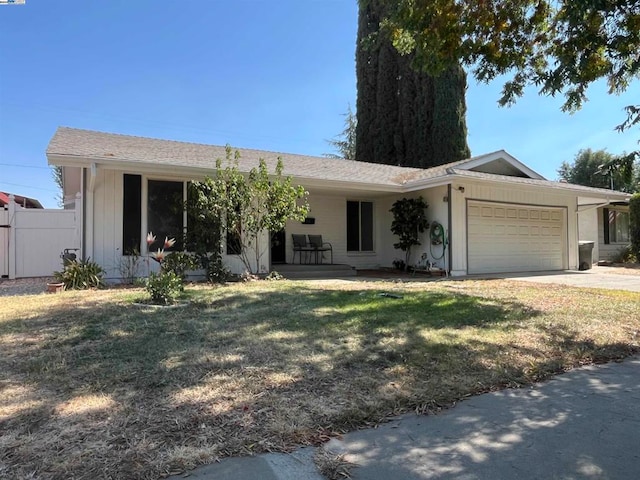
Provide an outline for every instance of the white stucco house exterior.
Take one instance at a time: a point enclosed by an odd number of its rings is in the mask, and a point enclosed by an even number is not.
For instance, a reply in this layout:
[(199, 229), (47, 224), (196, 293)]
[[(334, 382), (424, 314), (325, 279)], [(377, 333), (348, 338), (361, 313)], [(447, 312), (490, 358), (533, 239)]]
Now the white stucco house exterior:
[[(333, 247), (334, 262), (358, 268), (390, 267), (394, 260), (405, 256), (392, 245), (398, 240), (390, 231), (392, 219), (390, 208), (395, 201), (404, 197), (422, 196), (428, 203), (427, 218), (443, 226), (448, 240), (447, 249), (442, 256), (442, 245), (431, 246), (427, 231), (421, 246), (414, 248), (413, 261), (419, 259), (422, 254), (452, 275), (575, 269), (579, 268), (578, 245), (581, 239), (598, 243), (604, 207), (614, 209), (628, 201), (629, 194), (549, 181), (503, 150), (432, 168), (422, 169), (244, 149), (240, 149), (239, 169), (247, 172), (263, 157), (272, 172), (278, 157), (284, 161), (284, 174), (291, 176), (309, 192), (311, 223), (290, 222), (285, 229), (283, 250), (266, 255), (259, 270), (270, 270), (276, 261), (292, 263), (291, 234), (321, 234)], [(64, 171), (64, 194), (70, 205), (82, 199), (82, 231), (81, 254), (101, 264), (111, 279), (117, 279), (119, 265), (127, 246), (133, 242), (140, 252), (145, 253), (145, 234), (163, 221), (161, 207), (163, 195), (186, 195), (186, 182), (201, 179), (214, 170), (216, 159), (225, 157), (225, 147), (121, 135), (61, 127), (52, 138), (47, 150), (48, 164), (62, 166)], [(224, 260), (237, 274), (244, 270), (238, 258), (225, 252)], [(181, 223), (179, 227), (187, 228), (185, 214)], [(269, 242), (269, 235), (264, 234), (263, 242)]]

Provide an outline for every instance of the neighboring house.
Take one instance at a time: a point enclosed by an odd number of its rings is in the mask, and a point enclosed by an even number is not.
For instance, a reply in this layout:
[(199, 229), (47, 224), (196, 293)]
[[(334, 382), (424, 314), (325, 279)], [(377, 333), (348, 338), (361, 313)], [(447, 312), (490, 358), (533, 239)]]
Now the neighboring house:
[[(334, 262), (360, 268), (391, 267), (393, 260), (405, 257), (392, 244), (398, 240), (390, 231), (392, 219), (390, 209), (395, 200), (422, 195), (428, 203), (427, 218), (444, 226), (449, 245), (443, 255), (442, 245), (431, 245), (426, 231), (421, 246), (414, 248), (412, 258), (415, 263), (423, 254), (453, 275), (574, 269), (578, 268), (578, 240), (598, 241), (598, 209), (613, 208), (619, 202), (627, 202), (631, 195), (619, 192), (549, 181), (503, 150), (428, 169), (413, 168), (240, 149), (239, 170), (248, 171), (263, 157), (272, 172), (279, 155), (284, 163), (284, 172), (308, 190), (311, 222), (289, 222), (283, 236), (286, 248), (272, 251), (258, 268), (266, 272), (276, 262), (292, 262), (291, 234), (320, 234), (333, 245)], [(98, 262), (107, 270), (107, 276), (116, 280), (124, 252), (133, 246), (145, 253), (144, 235), (148, 230), (159, 234), (186, 227), (186, 214), (168, 212), (165, 200), (171, 196), (186, 197), (186, 182), (211, 174), (217, 158), (225, 158), (225, 147), (128, 136), (59, 127), (47, 148), (49, 164), (63, 166), (65, 173), (65, 199), (81, 193), (83, 216), (82, 255)], [(224, 261), (237, 273), (243, 270), (238, 258), (225, 250)]]
[[(14, 194), (13, 193), (15, 203), (23, 208), (43, 209), (42, 204), (38, 200), (31, 198)], [(13, 194), (7, 192), (0, 192), (0, 207), (6, 207), (9, 203), (9, 196)]]

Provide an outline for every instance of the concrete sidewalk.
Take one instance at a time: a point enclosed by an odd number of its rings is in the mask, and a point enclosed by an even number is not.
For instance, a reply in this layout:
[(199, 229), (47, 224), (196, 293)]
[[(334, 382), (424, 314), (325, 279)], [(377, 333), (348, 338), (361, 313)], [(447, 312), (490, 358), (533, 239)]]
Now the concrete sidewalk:
[[(332, 439), (325, 447), (333, 452), (345, 454), (345, 459), (358, 465), (351, 470), (353, 480), (402, 479), (406, 480), (443, 479), (473, 480), (478, 479), (625, 479), (640, 478), (640, 357), (634, 357), (622, 362), (578, 369), (531, 388), (508, 390), (473, 397), (436, 416), (405, 415), (377, 428), (353, 432), (340, 439)], [(268, 454), (250, 458), (232, 458), (192, 471), (188, 479), (242, 480), (254, 479), (275, 480), (319, 480), (323, 478), (313, 464), (314, 448), (305, 448), (290, 454)]]

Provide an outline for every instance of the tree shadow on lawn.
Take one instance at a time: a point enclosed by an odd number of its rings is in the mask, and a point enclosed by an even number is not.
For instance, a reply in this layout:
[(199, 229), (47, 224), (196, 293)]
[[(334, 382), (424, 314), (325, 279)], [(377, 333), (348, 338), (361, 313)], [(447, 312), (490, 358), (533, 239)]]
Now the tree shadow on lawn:
[[(410, 409), (424, 411), (437, 409), (467, 395), (526, 380), (520, 365), (508, 363), (500, 337), (541, 313), (515, 301), (489, 300), (457, 292), (407, 290), (394, 292), (404, 298), (381, 296), (377, 290), (341, 291), (300, 286), (284, 290), (215, 291), (187, 308), (168, 310), (140, 309), (127, 304), (106, 302), (90, 306), (55, 307), (43, 318), (20, 318), (0, 323), (3, 377), (0, 394), (8, 414), (0, 423), (8, 453), (1, 457), (12, 473), (37, 468), (59, 472), (69, 468), (79, 475), (112, 475), (118, 478), (151, 478), (173, 469), (179, 471), (222, 455), (250, 454), (258, 451), (285, 450), (297, 444), (319, 443), (333, 434), (382, 420), (386, 416)], [(29, 388), (9, 406), (7, 391), (25, 385)], [(58, 448), (67, 449), (64, 466), (48, 453)], [(39, 338), (24, 346), (20, 335), (36, 331)], [(86, 449), (92, 449), (95, 461), (86, 460)]]
[(334, 445), (336, 453), (347, 454), (346, 460), (358, 462), (357, 475), (361, 478), (423, 478), (426, 465), (431, 476), (437, 478), (632, 478), (637, 476), (637, 456), (631, 454), (640, 439), (640, 431), (633, 420), (640, 414), (640, 406), (637, 401), (640, 389), (636, 379), (638, 359), (619, 367), (605, 367), (601, 370), (582, 370), (563, 375), (533, 389), (509, 390), (472, 398), (457, 408), (438, 416), (427, 418), (404, 416), (373, 431), (356, 432)]

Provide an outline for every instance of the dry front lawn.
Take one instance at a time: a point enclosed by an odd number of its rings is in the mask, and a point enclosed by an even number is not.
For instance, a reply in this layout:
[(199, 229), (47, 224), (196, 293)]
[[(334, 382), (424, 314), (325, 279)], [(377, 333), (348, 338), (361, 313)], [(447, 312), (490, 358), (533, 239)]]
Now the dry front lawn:
[(601, 291), (493, 280), (413, 283), (347, 281), (325, 282), (259, 282), (214, 288), (195, 285), (187, 290), (191, 302), (187, 307), (161, 310), (132, 305), (143, 293), (139, 290), (114, 290), (0, 297), (0, 478), (157, 478), (226, 456), (288, 450), (298, 445), (323, 443), (332, 435), (378, 422), (404, 411), (432, 412), (473, 394), (506, 387), (518, 387), (582, 364), (619, 359), (640, 350), (640, 293)]

